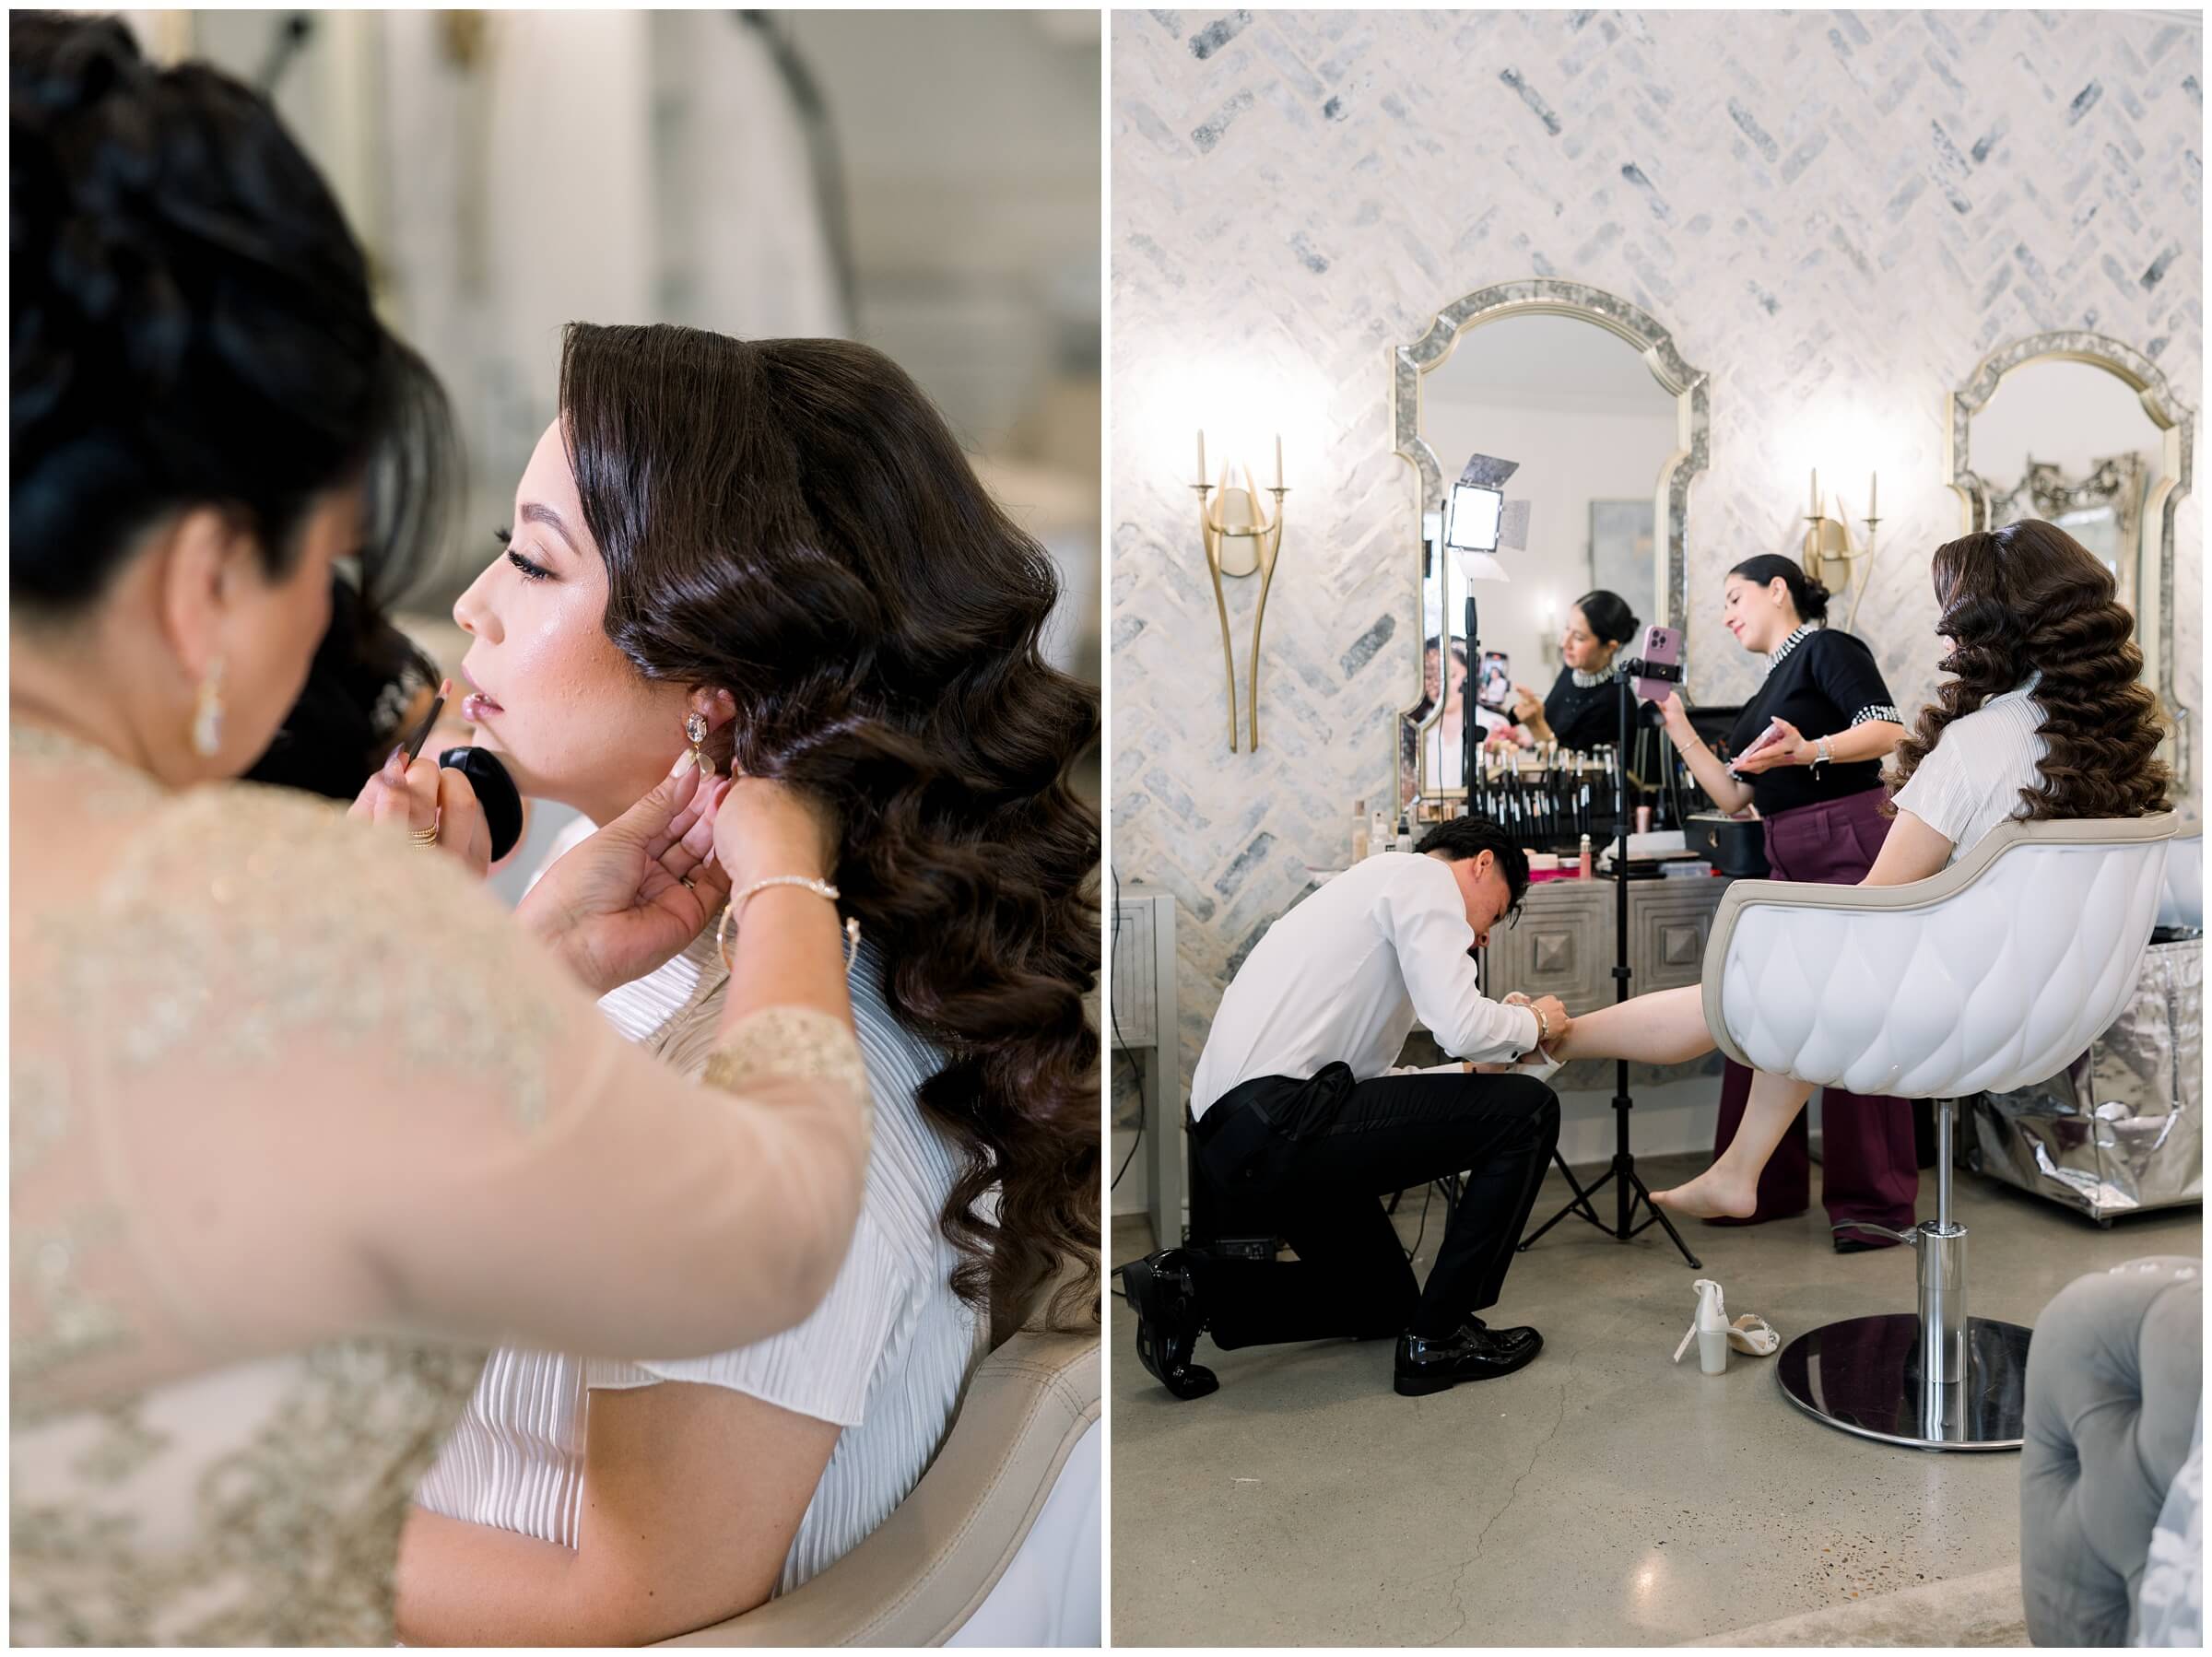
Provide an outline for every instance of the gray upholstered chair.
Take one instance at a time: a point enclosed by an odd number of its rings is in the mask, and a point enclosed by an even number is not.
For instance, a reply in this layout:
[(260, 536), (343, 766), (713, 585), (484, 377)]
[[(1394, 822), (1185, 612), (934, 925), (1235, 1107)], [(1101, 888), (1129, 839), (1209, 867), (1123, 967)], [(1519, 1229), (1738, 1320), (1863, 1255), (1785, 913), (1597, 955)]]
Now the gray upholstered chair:
[(2137, 1628), (2136, 1599), (2155, 1524), (2175, 1476), (2189, 1455), (2203, 1393), (2202, 1261), (2156, 1256), (2077, 1279), (2056, 1296), (2041, 1316), (2028, 1366), (2026, 1438), (2021, 1464), (2021, 1576), (2028, 1630), (2038, 1645), (2105, 1646), (2133, 1641)]
[(796, 1591), (724, 1623), (664, 1643), (677, 1645), (801, 1647), (841, 1645), (915, 1646), (981, 1643), (1006, 1647), (1099, 1644), (1101, 1624), (1101, 1380), (1099, 1336), (1022, 1334), (1005, 1342), (978, 1367), (947, 1441), (911, 1495), (856, 1548)]
[(1992, 832), (1947, 869), (1923, 882), (1888, 887), (1738, 881), (1724, 895), (1712, 925), (1702, 980), (1706, 1020), (1723, 1052), (1744, 1064), (1865, 1095), (1934, 1099), (1938, 1130), (1937, 1216), (1906, 1234), (1860, 1223), (1914, 1246), (1919, 1261), (1919, 1312), (1851, 1319), (1813, 1330), (1784, 1347), (1776, 1374), (1791, 1401), (1834, 1427), (1885, 1441), (1933, 1450), (2018, 1448), (2030, 1330), (1967, 1313), (1966, 1228), (1952, 1219), (1953, 1133), (1959, 1097), (2023, 1085), (2060, 1070), (2109, 1024), (2132, 989), (2160, 902), (2173, 814), (2136, 819), (2010, 823)]

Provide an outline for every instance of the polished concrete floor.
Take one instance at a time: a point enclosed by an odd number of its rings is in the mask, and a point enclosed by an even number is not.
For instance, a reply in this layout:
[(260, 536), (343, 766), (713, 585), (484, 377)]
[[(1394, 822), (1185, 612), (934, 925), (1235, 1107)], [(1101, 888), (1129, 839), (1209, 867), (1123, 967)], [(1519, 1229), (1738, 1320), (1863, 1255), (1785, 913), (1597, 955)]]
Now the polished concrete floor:
[[(1571, 1218), (1518, 1259), (1491, 1323), (1533, 1323), (1547, 1338), (1540, 1357), (1516, 1375), (1412, 1400), (1391, 1392), (1392, 1344), (1336, 1342), (1199, 1353), (1222, 1383), (1207, 1399), (1176, 1402), (1136, 1362), (1126, 1303), (1112, 1300), (1112, 1636), (1116, 1644), (1570, 1645), (1673, 1643), (1894, 1590), (1984, 1571), (2018, 1559), (2018, 1454), (1934, 1454), (1881, 1446), (1822, 1426), (1795, 1410), (1776, 1386), (1773, 1359), (1734, 1356), (1725, 1376), (1704, 1377), (1692, 1352), (1668, 1361), (1693, 1312), (1696, 1275), (1722, 1283), (1730, 1316), (1759, 1311), (1788, 1340), (1835, 1318), (1912, 1309), (1914, 1255), (1900, 1248), (1837, 1256), (1818, 1211), (1749, 1229), (1697, 1227), (1688, 1240), (1704, 1265), (1691, 1272), (1655, 1228), (1625, 1245)], [(2028, 1323), (2075, 1276), (2146, 1254), (2202, 1255), (2200, 1211), (2183, 1207), (2099, 1227), (2086, 1218), (1961, 1171), (1954, 1190), (1971, 1240), (1973, 1313)], [(1128, 1217), (1112, 1228), (1114, 1264), (1149, 1250), (1149, 1225)], [(1702, 1158), (1654, 1158), (1642, 1168), (1662, 1187), (1694, 1173)], [(1413, 1244), (1422, 1200), (1415, 1192), (1399, 1207), (1400, 1236)], [(1547, 1217), (1567, 1195), (1555, 1169), (1535, 1211)], [(1425, 1275), (1442, 1215), (1432, 1206), (1418, 1271)], [(1923, 1174), (1924, 1215), (1934, 1200), (1933, 1172)]]

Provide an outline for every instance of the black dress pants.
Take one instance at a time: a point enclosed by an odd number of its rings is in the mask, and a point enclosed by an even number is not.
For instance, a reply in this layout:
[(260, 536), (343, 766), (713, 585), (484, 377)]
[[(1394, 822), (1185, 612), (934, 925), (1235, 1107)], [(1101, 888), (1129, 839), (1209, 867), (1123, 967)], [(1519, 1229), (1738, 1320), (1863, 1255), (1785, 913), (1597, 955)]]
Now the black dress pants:
[[(1560, 1111), (1552, 1089), (1532, 1077), (1446, 1073), (1382, 1077), (1357, 1084), (1341, 1062), (1307, 1079), (1257, 1077), (1223, 1095), (1194, 1125), (1194, 1174), (1211, 1187), (1206, 1211), (1218, 1216), (1215, 1235), (1279, 1234), (1297, 1252), (1294, 1263), (1213, 1257), (1195, 1236), (1192, 1270), (1208, 1332), (1221, 1348), (1342, 1336), (1449, 1335), (1471, 1316), (1495, 1304), (1559, 1138)], [(1468, 1175), (1424, 1288), (1417, 1283), (1381, 1197), (1459, 1171)]]

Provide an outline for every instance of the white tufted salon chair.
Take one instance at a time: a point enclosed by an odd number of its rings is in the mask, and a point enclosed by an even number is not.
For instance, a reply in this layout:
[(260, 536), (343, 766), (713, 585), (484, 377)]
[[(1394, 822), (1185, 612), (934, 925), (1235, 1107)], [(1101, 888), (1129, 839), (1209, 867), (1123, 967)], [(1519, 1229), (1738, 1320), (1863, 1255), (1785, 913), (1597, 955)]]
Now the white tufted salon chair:
[(1861, 1224), (1914, 1246), (1919, 1255), (1919, 1313), (1853, 1318), (1813, 1330), (1783, 1348), (1777, 1377), (1792, 1402), (1835, 1427), (1870, 1438), (1928, 1450), (2009, 1450), (2020, 1446), (2029, 1329), (1967, 1314), (1966, 1228), (1951, 1220), (1954, 1118), (1959, 1097), (2023, 1086), (2060, 1071), (2112, 1021), (2131, 992), (2160, 905), (2173, 814), (2134, 819), (2011, 823), (1995, 830), (1935, 877), (1889, 888), (1739, 880), (1724, 896), (1712, 926), (1702, 979), (1705, 1017), (1722, 1051), (1744, 1064), (1857, 1093), (1936, 1100), (1938, 1216), (1905, 1235)]
[(979, 1365), (945, 1445), (907, 1499), (853, 1551), (793, 1592), (722, 1624), (662, 1643), (677, 1645), (771, 1647), (979, 1645), (1015, 1648), (1100, 1644), (1102, 1626), (1101, 1384), (1099, 1335), (1023, 1333), (1007, 1339)]

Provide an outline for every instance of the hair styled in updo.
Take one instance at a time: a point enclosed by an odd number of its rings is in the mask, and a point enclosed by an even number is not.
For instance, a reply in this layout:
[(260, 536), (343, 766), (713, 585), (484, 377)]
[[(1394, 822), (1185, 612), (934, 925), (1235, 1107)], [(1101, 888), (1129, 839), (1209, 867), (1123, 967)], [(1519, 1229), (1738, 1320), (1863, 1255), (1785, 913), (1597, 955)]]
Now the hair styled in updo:
[(360, 481), (369, 489), (362, 582), (372, 598), (398, 590), (436, 523), (452, 471), (452, 432), (444, 398), (426, 366), (383, 327), (372, 309), (367, 263), (329, 190), (263, 97), (203, 64), (163, 70), (145, 61), (124, 25), (109, 19), (21, 14), (10, 18), (11, 350), (11, 600), (54, 617), (83, 611), (107, 589), (139, 535), (179, 509), (216, 507), (253, 536), (272, 580), (295, 566), (302, 524), (323, 494)]
[(1807, 575), (1796, 561), (1783, 555), (1769, 554), (1753, 557), (1730, 569), (1728, 575), (1742, 577), (1763, 588), (1779, 577), (1785, 582), (1799, 618), (1805, 622), (1820, 621), (1825, 617), (1830, 594), (1825, 584)]
[(1617, 647), (1636, 637), (1640, 620), (1624, 599), (1610, 590), (1591, 591), (1574, 601), (1574, 607), (1581, 610), (1593, 634), (1602, 643)]

